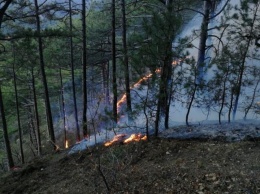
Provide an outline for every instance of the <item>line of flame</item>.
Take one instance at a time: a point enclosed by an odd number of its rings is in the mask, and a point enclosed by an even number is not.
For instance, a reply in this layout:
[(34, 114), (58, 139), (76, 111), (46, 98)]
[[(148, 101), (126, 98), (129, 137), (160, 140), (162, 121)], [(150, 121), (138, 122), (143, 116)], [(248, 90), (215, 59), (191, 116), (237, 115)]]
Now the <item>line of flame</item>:
[(106, 142), (104, 145), (107, 147), (112, 145), (116, 142), (121, 142), (122, 140), (126, 135), (127, 134), (119, 134), (115, 136), (114, 137), (111, 141)]
[(123, 140), (126, 135), (127, 134), (119, 134), (115, 136), (114, 137), (112, 140), (105, 143), (104, 146), (108, 147), (116, 143), (122, 143), (127, 144), (134, 141), (136, 142), (143, 141), (147, 140), (147, 136), (145, 135), (143, 135), (139, 133), (140, 134), (131, 134), (130, 137), (124, 140)]
[(124, 143), (129, 143), (133, 141), (137, 141), (136, 142), (143, 140), (147, 140), (147, 136), (146, 135), (138, 134), (132, 134), (130, 137), (124, 140)]
[[(138, 87), (142, 82), (147, 80), (147, 79), (151, 78), (153, 74), (151, 73), (147, 75), (142, 78), (138, 81), (131, 87), (129, 88), (132, 89)], [(117, 113), (119, 113), (119, 109), (122, 104), (126, 101), (126, 93), (124, 93), (124, 94), (121, 98), (117, 103)], [(173, 66), (175, 66), (179, 64), (179, 63), (183, 61), (183, 59), (178, 59), (180, 60), (174, 60), (172, 63)], [(159, 68), (155, 70), (155, 73), (160, 73), (161, 71), (161, 69)]]
[[(150, 78), (153, 74), (152, 73), (148, 74), (147, 76), (145, 76), (142, 78), (137, 82), (129, 89), (132, 89), (137, 87), (144, 81), (145, 81)], [(124, 103), (126, 100), (126, 92), (117, 103), (117, 111), (119, 114), (119, 109), (122, 103)], [(158, 71), (157, 69), (156, 72)]]

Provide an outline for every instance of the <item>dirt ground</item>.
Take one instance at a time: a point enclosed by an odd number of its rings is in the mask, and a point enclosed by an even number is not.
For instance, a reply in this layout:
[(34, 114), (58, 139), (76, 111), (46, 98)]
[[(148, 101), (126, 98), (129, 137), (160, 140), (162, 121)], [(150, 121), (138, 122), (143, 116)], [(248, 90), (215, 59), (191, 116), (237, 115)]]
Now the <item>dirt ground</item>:
[(242, 193), (247, 194), (260, 193), (260, 143), (257, 141), (246, 141), (231, 143), (217, 141), (195, 140), (180, 140), (157, 138), (153, 138), (148, 141), (139, 142), (135, 142), (125, 145), (119, 144), (108, 147), (101, 145), (72, 155), (68, 155), (68, 151), (62, 151), (46, 155), (34, 160), (20, 169), (2, 175), (0, 179), (0, 193), (6, 194), (11, 193), (33, 193), (37, 194), (44, 193), (69, 193), (73, 194), (80, 193), (132, 193), (136, 194), (141, 193), (188, 193), (207, 194), (218, 193), (222, 194), (227, 193)]

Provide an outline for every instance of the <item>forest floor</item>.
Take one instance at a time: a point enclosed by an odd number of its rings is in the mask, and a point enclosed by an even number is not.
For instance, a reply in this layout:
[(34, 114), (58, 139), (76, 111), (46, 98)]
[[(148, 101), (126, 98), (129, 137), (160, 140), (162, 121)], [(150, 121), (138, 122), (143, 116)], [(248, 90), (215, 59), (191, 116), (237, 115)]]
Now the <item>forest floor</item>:
[(33, 193), (37, 194), (44, 193), (69, 193), (73, 194), (82, 193), (136, 193), (196, 193), (200, 194), (225, 193), (245, 193), (247, 194), (260, 193), (260, 143), (259, 139), (255, 139), (233, 142), (228, 142), (220, 140), (197, 139), (181, 140), (165, 138), (152, 138), (148, 141), (136, 142), (125, 144), (120, 143), (109, 147), (101, 145), (76, 153), (69, 155), (68, 150), (64, 150), (46, 155), (35, 159), (21, 168), (4, 174), (0, 176), (0, 193), (6, 194), (11, 193)]

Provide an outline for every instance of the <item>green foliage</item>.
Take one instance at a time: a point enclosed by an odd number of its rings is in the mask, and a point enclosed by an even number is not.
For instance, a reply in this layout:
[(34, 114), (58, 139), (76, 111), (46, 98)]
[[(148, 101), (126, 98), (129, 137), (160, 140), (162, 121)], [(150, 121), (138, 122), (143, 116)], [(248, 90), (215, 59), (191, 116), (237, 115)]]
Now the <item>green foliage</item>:
[[(73, 10), (72, 32), (69, 31), (69, 17), (65, 13), (61, 21), (48, 21), (52, 18), (52, 13), (59, 10), (53, 5), (46, 5), (42, 11), (41, 19), (44, 27), (40, 34), (35, 31), (35, 16), (21, 17), (14, 22), (10, 21), (5, 23), (6, 30), (1, 32), (1, 39), (9, 39), (2, 43), (0, 55), (0, 74), (9, 132), (11, 133), (17, 131), (17, 121), (15, 105), (14, 84), (12, 70), (14, 66), (17, 80), (18, 97), (23, 129), (28, 131), (28, 106), (33, 110), (32, 89), (32, 78), (35, 78), (36, 93), (42, 128), (46, 128), (45, 111), (39, 59), (37, 38), (41, 35), (43, 42), (45, 68), (54, 114), (58, 118), (60, 106), (59, 101), (61, 88), (59, 74), (60, 68), (65, 87), (68, 91), (65, 95), (68, 105), (71, 100), (71, 71), (70, 36), (73, 41), (75, 74), (77, 82), (77, 96), (81, 95), (82, 53), (82, 25), (77, 10)], [(127, 22), (127, 40), (129, 63), (131, 71), (131, 84), (152, 72), (151, 86), (152, 90), (149, 94), (153, 99), (147, 102), (149, 107), (155, 106), (155, 100), (163, 95), (158, 93), (157, 85), (161, 82), (159, 74), (154, 73), (168, 61), (182, 59), (172, 68), (173, 75), (170, 80), (174, 83), (171, 89), (176, 95), (184, 90), (185, 98), (190, 98), (195, 87), (196, 72), (195, 59), (186, 57), (190, 54), (183, 49), (194, 47), (188, 38), (176, 40), (177, 34), (181, 31), (184, 19), (190, 18), (192, 14), (179, 10), (192, 6), (198, 6), (201, 2), (189, 0), (176, 0), (170, 5), (166, 6), (164, 2), (173, 2), (170, 1), (146, 0), (142, 1), (126, 0)], [(213, 79), (204, 87), (198, 88), (204, 93), (206, 88), (211, 92), (207, 101), (219, 106), (222, 93), (229, 100), (233, 94), (239, 95), (240, 91), (238, 81), (238, 74), (243, 68), (247, 69), (248, 63), (242, 64), (243, 57), (260, 58), (256, 50), (247, 53), (248, 49), (247, 45), (248, 41), (253, 45), (254, 37), (259, 34), (259, 25), (253, 25), (255, 21), (259, 21), (258, 14), (253, 18), (254, 6), (259, 5), (257, 1), (242, 1), (241, 7), (233, 8), (229, 6), (226, 12), (226, 18), (222, 17), (222, 25), (217, 28), (222, 31), (223, 26), (230, 25), (225, 35), (228, 43), (222, 46), (222, 51), (218, 51), (218, 55), (209, 66), (216, 68)], [(87, 18), (87, 68), (88, 88), (92, 98), (100, 99), (104, 92), (100, 85), (110, 81), (104, 78), (102, 73), (111, 59), (111, 30), (110, 3), (97, 2), (89, 8)], [(120, 1), (116, 5), (117, 26), (116, 35), (118, 66), (118, 82), (123, 82), (123, 67), (121, 62), (122, 56), (121, 18)], [(20, 14), (14, 9), (10, 14), (15, 13), (17, 17), (26, 15), (26, 6), (30, 10), (34, 7), (22, 1), (24, 6)], [(243, 77), (243, 87), (252, 86), (254, 80)], [(105, 115), (99, 117), (103, 120), (109, 120), (112, 114), (104, 109)], [(225, 107), (229, 106), (231, 102), (225, 101)], [(142, 109), (142, 104), (138, 104), (136, 109)], [(255, 77), (257, 76), (252, 70), (251, 74)], [(120, 151), (114, 155), (120, 156)], [(243, 75), (250, 72), (246, 70)], [(118, 90), (124, 90), (123, 86)], [(228, 13), (232, 10), (232, 14)], [(226, 84), (226, 88), (222, 87)]]

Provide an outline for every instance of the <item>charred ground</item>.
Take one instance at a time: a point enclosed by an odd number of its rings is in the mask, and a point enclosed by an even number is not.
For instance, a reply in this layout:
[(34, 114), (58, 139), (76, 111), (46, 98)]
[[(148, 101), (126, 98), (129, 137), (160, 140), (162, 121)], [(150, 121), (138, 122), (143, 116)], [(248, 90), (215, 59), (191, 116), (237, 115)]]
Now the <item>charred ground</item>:
[(131, 143), (126, 145), (118, 144), (107, 148), (102, 145), (88, 149), (84, 151), (70, 155), (65, 151), (49, 154), (36, 159), (22, 168), (2, 175), (0, 179), (0, 193), (74, 193), (180, 193), (260, 193), (260, 145), (259, 141), (244, 141), (229, 143), (221, 141), (205, 140), (179, 140), (159, 138), (152, 138), (148, 141)]

